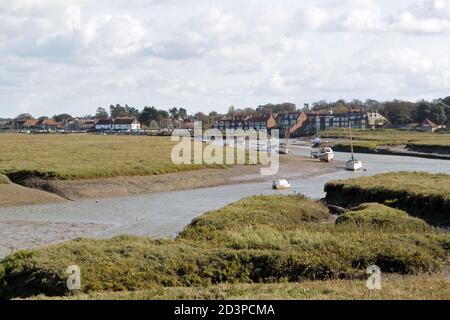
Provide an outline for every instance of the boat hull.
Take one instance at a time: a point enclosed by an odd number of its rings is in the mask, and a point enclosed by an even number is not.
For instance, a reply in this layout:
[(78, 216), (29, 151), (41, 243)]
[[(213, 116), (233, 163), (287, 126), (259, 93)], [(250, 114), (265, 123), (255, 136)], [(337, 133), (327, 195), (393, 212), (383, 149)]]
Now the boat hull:
[(272, 188), (276, 190), (289, 189), (291, 187), (291, 183), (288, 181), (284, 179), (279, 179), (281, 180), (274, 180), (272, 184)]
[(330, 153), (325, 153), (327, 154), (323, 154), (319, 155), (319, 159), (324, 162), (331, 162), (334, 158), (334, 154)]
[(346, 163), (346, 169), (350, 171), (357, 171), (362, 170), (362, 162), (357, 160), (351, 160)]

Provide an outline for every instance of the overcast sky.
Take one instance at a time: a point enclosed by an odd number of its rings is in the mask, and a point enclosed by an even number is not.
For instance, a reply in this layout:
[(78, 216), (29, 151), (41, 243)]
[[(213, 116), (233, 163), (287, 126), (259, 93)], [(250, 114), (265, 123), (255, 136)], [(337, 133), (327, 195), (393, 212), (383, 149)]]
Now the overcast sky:
[(341, 0), (317, 1), (295, 0), (276, 1), (270, 0), (213, 0), (0, 0), (0, 116), (9, 117), (25, 112), (38, 116), (67, 112), (76, 115), (94, 114), (97, 107), (119, 103), (139, 107), (151, 104), (161, 108), (186, 107), (190, 112), (225, 111), (231, 105), (238, 107), (255, 107), (260, 104), (290, 101), (302, 106), (304, 102), (360, 98), (418, 100), (450, 95), (450, 0), (400, 1)]

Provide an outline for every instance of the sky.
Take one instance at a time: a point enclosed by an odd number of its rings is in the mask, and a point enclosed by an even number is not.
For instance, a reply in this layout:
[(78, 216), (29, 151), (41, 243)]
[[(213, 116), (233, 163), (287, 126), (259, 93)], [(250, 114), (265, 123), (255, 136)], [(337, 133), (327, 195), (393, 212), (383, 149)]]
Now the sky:
[(299, 106), (319, 100), (358, 99), (386, 100), (396, 98), (410, 100), (429, 99), (450, 96), (450, 0), (377, 0), (278, 0), (213, 0), (0, 0), (0, 117), (12, 117), (25, 112), (37, 116), (64, 113), (81, 116), (95, 113), (96, 108), (118, 103), (141, 108), (147, 105), (162, 108), (183, 107), (192, 112), (226, 111), (230, 105), (241, 108), (269, 103), (292, 102)]

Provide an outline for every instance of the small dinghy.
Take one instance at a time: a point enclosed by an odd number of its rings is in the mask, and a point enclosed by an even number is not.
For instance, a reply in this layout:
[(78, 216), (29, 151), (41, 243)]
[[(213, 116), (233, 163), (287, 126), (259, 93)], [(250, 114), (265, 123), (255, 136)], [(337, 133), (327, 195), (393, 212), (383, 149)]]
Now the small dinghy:
[(346, 162), (346, 169), (352, 171), (361, 171), (363, 168), (362, 161), (358, 160), (357, 159), (352, 156), (354, 155), (352, 155), (350, 160)]
[(321, 149), (318, 155), (318, 158), (322, 161), (327, 162), (331, 162), (334, 158), (334, 153), (331, 147), (326, 147)]
[(289, 150), (286, 144), (284, 143), (280, 143), (279, 146), (279, 154), (289, 154)]
[(350, 160), (346, 162), (346, 169), (350, 171), (359, 171), (363, 170), (363, 166), (362, 161), (359, 160), (355, 158), (353, 144), (353, 140), (352, 136), (351, 125), (349, 125), (350, 138), (351, 150), (351, 155)]
[(288, 189), (291, 187), (291, 183), (286, 179), (275, 179), (277, 180), (273, 180), (272, 187), (273, 189), (277, 190)]

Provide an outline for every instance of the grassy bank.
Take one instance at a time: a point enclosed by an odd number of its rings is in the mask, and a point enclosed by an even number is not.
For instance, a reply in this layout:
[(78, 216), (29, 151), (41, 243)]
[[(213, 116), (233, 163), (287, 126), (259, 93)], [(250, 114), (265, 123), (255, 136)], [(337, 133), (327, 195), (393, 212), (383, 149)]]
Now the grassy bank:
[(370, 177), (363, 177), (354, 179), (333, 181), (326, 184), (325, 189), (327, 193), (326, 199), (329, 203), (347, 206), (355, 205), (367, 202), (377, 202), (386, 204), (390, 206), (399, 208), (418, 216), (433, 224), (450, 226), (450, 175), (442, 174), (435, 174), (420, 172), (399, 172), (395, 173), (380, 174)]
[(42, 178), (75, 179), (141, 175), (153, 175), (212, 167), (205, 164), (195, 165), (176, 165), (171, 160), (172, 149), (176, 143), (170, 141), (170, 137), (111, 136), (91, 135), (23, 135), (1, 134), (0, 139), (0, 172), (15, 180), (32, 176)]
[[(82, 274), (82, 292), (92, 294), (96, 292), (133, 291), (122, 294), (128, 296), (164, 291), (164, 287), (171, 288), (168, 295), (183, 291), (187, 296), (193, 292), (192, 287), (206, 295), (215, 291), (214, 286), (222, 284), (234, 284), (251, 295), (257, 287), (245, 287), (252, 284), (284, 283), (279, 288), (289, 288), (288, 283), (309, 280), (361, 280), (365, 278), (365, 268), (372, 263), (379, 265), (383, 272), (409, 275), (440, 271), (447, 265), (450, 246), (450, 235), (433, 230), (422, 221), (384, 206), (369, 204), (346, 214), (347, 218), (335, 222), (321, 203), (305, 199), (300, 196), (259, 196), (245, 199), (219, 210), (209, 212), (196, 219), (174, 240), (162, 240), (125, 236), (104, 240), (79, 239), (34, 250), (20, 251), (7, 257), (0, 264), (0, 294), (1, 298), (24, 297), (42, 294), (57, 296), (67, 294), (65, 283), (68, 276), (65, 272), (67, 266), (75, 264), (80, 266)], [(383, 215), (384, 222), (380, 222), (374, 214), (375, 210)], [(417, 295), (427, 295), (422, 291)], [(139, 290), (145, 293), (132, 293)]]
[[(316, 281), (305, 281), (297, 283), (255, 284), (223, 284), (204, 287), (157, 287), (141, 291), (101, 292), (95, 292), (65, 297), (65, 299), (90, 300), (184, 300), (219, 300), (223, 299), (236, 300), (245, 300), (249, 299), (270, 300), (309, 299), (313, 300), (332, 299), (365, 299), (402, 300), (409, 299), (413, 300), (430, 299), (448, 300), (450, 290), (450, 280), (442, 275), (412, 275), (408, 276), (392, 275), (388, 277), (382, 277), (382, 291), (368, 291), (364, 280), (338, 280)], [(32, 298), (45, 300), (51, 298), (41, 295)]]
[(10, 180), (7, 176), (0, 174), (0, 184), (9, 184), (10, 182)]
[[(373, 152), (382, 147), (388, 147), (405, 146), (409, 150), (422, 152), (450, 154), (450, 133), (432, 133), (413, 131), (407, 131), (388, 129), (383, 130), (352, 130), (352, 134), (354, 138), (354, 143), (355, 151), (362, 152)], [(335, 145), (335, 149), (341, 151), (346, 151), (350, 150), (349, 133), (348, 129), (334, 129), (322, 133), (322, 137), (341, 139), (345, 140), (339, 142)]]

